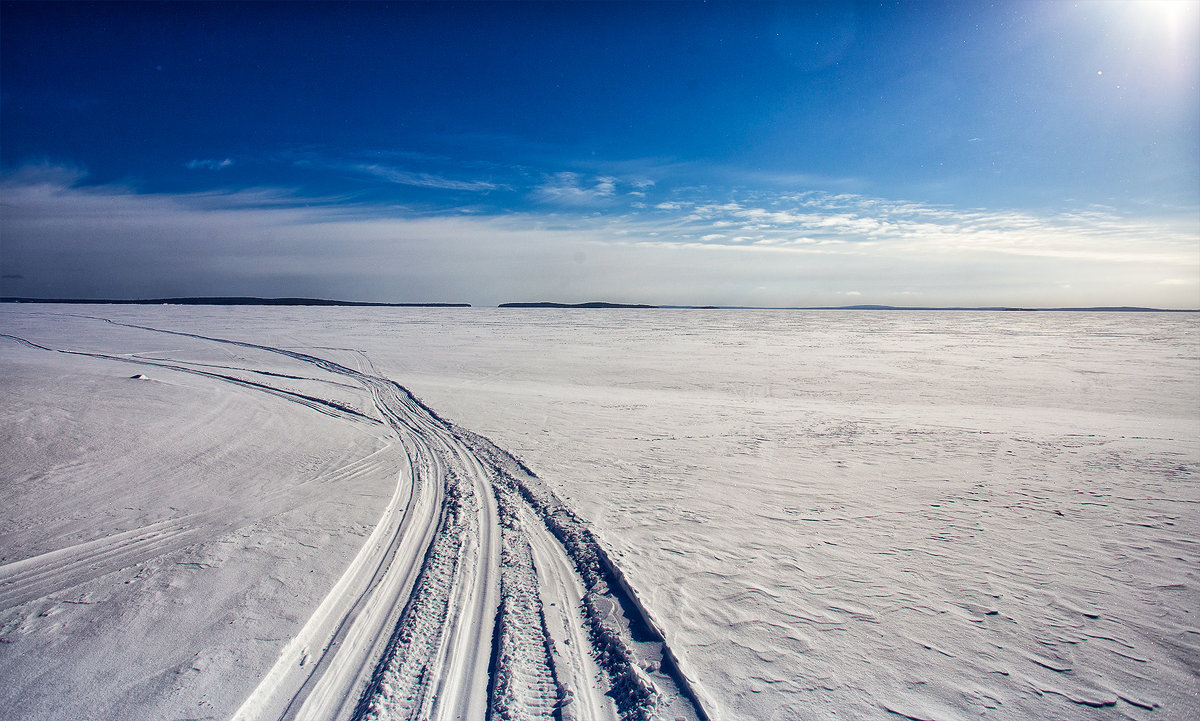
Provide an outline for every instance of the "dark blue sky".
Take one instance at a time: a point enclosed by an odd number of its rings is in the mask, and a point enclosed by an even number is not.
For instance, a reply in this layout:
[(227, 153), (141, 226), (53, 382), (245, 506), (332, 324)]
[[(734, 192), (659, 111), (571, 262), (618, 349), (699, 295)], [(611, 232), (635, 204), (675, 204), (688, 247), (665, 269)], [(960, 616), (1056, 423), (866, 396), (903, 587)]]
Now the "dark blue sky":
[[(862, 3), (311, 3), (4, 3), (0, 11), (0, 160), (7, 203), (2, 227), (3, 294), (330, 294), (384, 300), (503, 301), (524, 294), (669, 302), (767, 303), (845, 302), (1114, 303), (1200, 304), (1200, 109), (1196, 2)], [(147, 260), (138, 275), (126, 270), (133, 255)], [(1118, 269), (1137, 262), (1137, 283)]]

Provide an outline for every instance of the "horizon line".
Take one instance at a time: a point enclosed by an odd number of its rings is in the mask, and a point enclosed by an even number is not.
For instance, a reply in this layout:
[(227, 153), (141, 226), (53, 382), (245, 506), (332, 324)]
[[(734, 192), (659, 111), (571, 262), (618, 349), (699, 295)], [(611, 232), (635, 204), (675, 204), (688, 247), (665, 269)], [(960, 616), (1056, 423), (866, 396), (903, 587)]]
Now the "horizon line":
[(889, 311), (970, 311), (993, 312), (1137, 312), (1200, 313), (1200, 308), (1166, 308), (1131, 306), (1028, 307), (1024, 306), (899, 306), (883, 304), (873, 304), (794, 306), (650, 304), (598, 301), (567, 303), (550, 301), (501, 303), (494, 306), (454, 302), (406, 302), (360, 301), (301, 297), (195, 296), (152, 298), (45, 298), (6, 296), (0, 298), (0, 303), (84, 304), (89, 305), (205, 305), (375, 307), (495, 308), (532, 310), (541, 309), (753, 310), (866, 310)]

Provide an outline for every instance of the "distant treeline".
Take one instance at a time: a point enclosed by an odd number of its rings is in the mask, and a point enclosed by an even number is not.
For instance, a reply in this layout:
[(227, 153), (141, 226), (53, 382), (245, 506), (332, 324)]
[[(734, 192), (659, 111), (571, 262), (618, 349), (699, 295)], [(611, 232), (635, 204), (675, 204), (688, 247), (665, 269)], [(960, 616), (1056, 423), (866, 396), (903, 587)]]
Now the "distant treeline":
[(574, 304), (551, 302), (516, 302), (502, 303), (497, 307), (504, 308), (643, 308), (650, 309), (659, 308), (659, 306), (640, 304), (626, 304), (596, 301)]
[(11, 297), (1, 297), (0, 302), (15, 303), (101, 304), (164, 305), (240, 305), (281, 306), (344, 306), (367, 307), (472, 307), (468, 303), (394, 303), (298, 298), (217, 297), (191, 297), (148, 299), (58, 299)]

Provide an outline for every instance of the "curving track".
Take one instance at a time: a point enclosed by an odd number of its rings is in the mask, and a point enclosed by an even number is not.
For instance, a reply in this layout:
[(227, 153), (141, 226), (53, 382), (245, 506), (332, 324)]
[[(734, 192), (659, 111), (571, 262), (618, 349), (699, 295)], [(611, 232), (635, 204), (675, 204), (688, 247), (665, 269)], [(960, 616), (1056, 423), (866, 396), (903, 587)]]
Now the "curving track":
[[(7, 338), (48, 351), (80, 354), (206, 376), (291, 400), (350, 423), (383, 424), (408, 459), (369, 539), (302, 629), (281, 650), (277, 661), (236, 713), (234, 719), (333, 719), (449, 721), (453, 719), (708, 719), (700, 700), (653, 623), (587, 527), (527, 468), (484, 438), (444, 421), (400, 386), (379, 374), (364, 356), (356, 368), (294, 350), (96, 319), (117, 325), (238, 348), (244, 362), (229, 366), (45, 348), (11, 335)], [(0, 566), (0, 600), (7, 606), (44, 594), (46, 577), (61, 580), (99, 553), (131, 562), (189, 542), (188, 534), (163, 526), (85, 548), (63, 549), (41, 558)], [(326, 398), (285, 387), (289, 376), (255, 367), (255, 356), (284, 356), (330, 382), (369, 393), (377, 418)]]

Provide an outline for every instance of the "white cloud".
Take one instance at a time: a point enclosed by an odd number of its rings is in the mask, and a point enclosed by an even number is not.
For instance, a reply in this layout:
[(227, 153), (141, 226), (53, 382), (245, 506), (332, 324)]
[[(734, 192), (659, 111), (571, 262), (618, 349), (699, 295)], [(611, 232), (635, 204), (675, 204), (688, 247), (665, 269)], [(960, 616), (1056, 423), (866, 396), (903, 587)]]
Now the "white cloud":
[(189, 169), (221, 170), (232, 166), (235, 162), (229, 157), (220, 160), (210, 159), (193, 159), (184, 165)]
[[(1151, 219), (1131, 219), (1103, 209), (1040, 216), (1014, 211), (968, 210), (845, 194), (829, 194), (814, 192), (768, 197), (760, 193), (757, 206), (745, 202), (705, 203), (674, 215), (670, 221), (676, 229), (702, 234), (733, 228), (729, 243), (740, 237), (737, 230), (763, 238), (757, 244), (793, 247), (814, 243), (846, 245), (846, 252), (860, 253), (871, 247), (877, 255), (900, 252), (937, 256), (986, 253), (1105, 262), (1164, 262), (1194, 268), (1200, 260), (1200, 229), (1190, 214)], [(684, 211), (684, 207), (659, 205), (660, 209)]]
[(551, 176), (542, 184), (533, 189), (532, 197), (540, 202), (573, 206), (594, 206), (608, 203), (616, 193), (616, 179), (611, 177), (601, 177), (593, 179), (589, 184), (584, 184), (579, 174), (571, 172), (560, 172)]
[(380, 178), (389, 182), (403, 185), (436, 189), (478, 192), (486, 192), (506, 188), (506, 186), (488, 181), (472, 180), (467, 181), (451, 179), (428, 173), (414, 172), (378, 164), (358, 164), (350, 167), (355, 171)]

